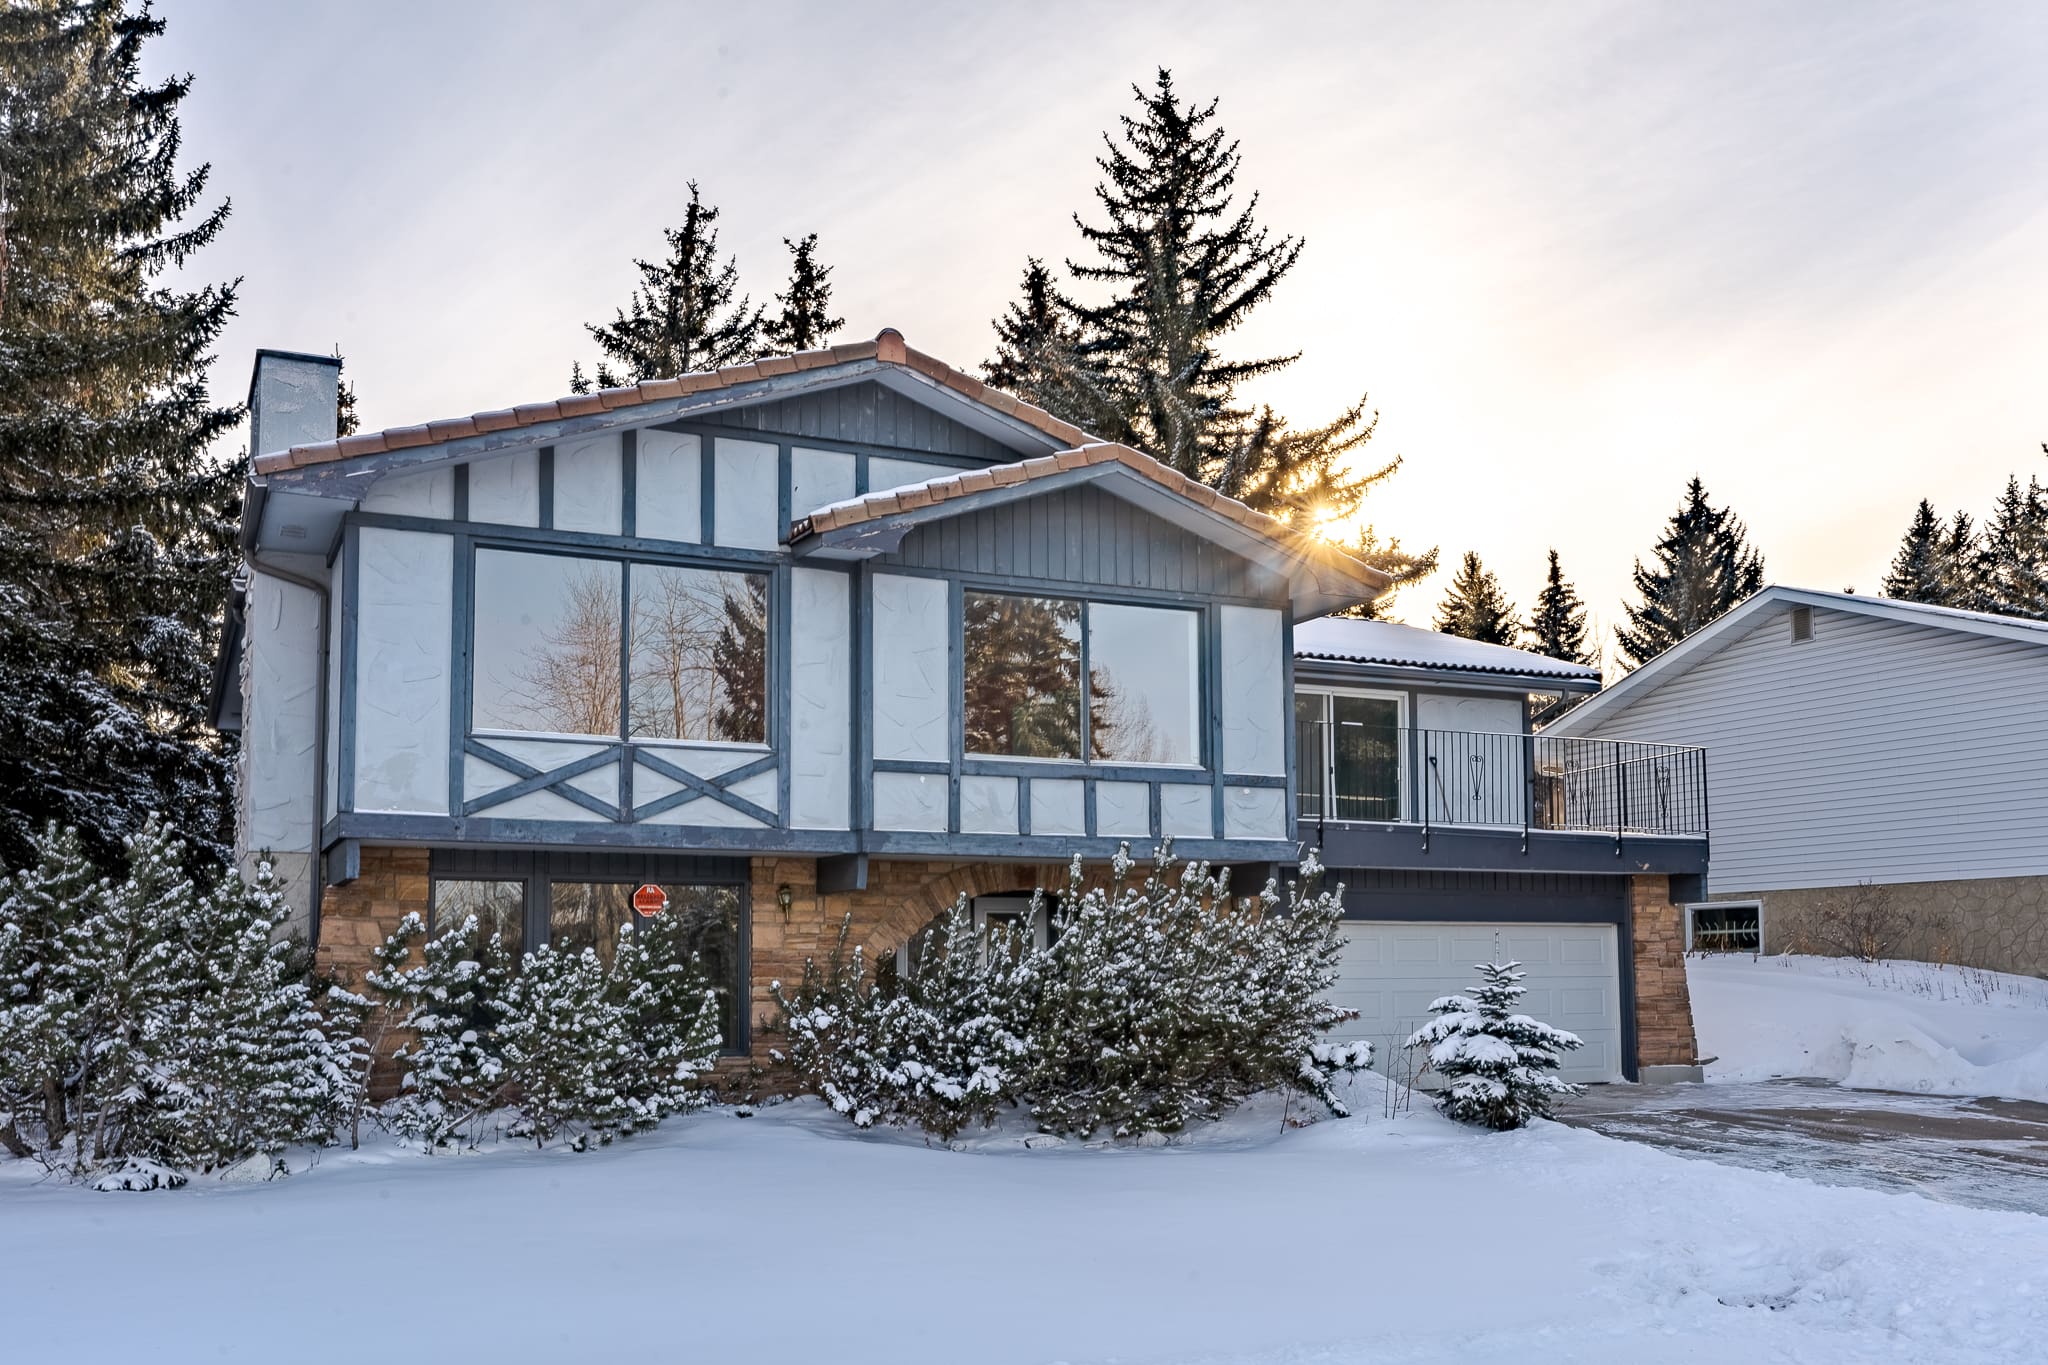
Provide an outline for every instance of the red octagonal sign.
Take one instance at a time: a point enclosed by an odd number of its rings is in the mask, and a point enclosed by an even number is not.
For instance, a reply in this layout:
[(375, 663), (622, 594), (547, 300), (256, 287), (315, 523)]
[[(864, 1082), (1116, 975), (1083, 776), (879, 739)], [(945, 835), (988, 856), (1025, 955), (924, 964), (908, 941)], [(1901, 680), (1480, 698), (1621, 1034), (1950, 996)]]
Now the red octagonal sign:
[(659, 885), (645, 884), (636, 889), (632, 898), (632, 905), (637, 914), (643, 917), (652, 917), (665, 911), (668, 906), (668, 898), (665, 892)]

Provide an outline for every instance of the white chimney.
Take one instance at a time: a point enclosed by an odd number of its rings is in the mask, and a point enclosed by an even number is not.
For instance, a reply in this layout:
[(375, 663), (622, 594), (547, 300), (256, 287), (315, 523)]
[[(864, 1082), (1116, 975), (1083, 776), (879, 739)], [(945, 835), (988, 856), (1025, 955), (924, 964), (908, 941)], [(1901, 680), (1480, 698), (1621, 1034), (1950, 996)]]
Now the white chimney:
[(251, 430), (250, 457), (282, 451), (298, 445), (334, 440), (337, 435), (337, 409), (340, 360), (334, 356), (263, 349), (256, 352), (249, 396)]

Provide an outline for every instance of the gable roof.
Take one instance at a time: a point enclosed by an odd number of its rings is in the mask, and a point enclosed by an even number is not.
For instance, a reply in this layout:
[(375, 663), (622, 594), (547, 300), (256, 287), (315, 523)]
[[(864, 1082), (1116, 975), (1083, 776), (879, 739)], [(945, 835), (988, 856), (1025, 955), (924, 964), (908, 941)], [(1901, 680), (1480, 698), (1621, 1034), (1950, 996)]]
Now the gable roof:
[(717, 370), (648, 381), (553, 400), (357, 434), (255, 455), (254, 472), (260, 475), (440, 444), (514, 429), (640, 407), (809, 371), (866, 362), (905, 369), (1042, 434), (1051, 445), (1076, 446), (1091, 439), (1088, 433), (909, 346), (899, 331), (887, 327), (872, 341), (761, 359)]
[(1598, 669), (1506, 646), (1479, 642), (1394, 622), (1328, 617), (1298, 624), (1294, 633), (1294, 652), (1297, 659), (1425, 670), (1454, 674), (1481, 675), (1543, 680), (1567, 692), (1596, 690), (1602, 677)]
[(1769, 585), (1698, 631), (1630, 673), (1553, 723), (1551, 729), (1562, 734), (1582, 733), (1686, 669), (1709, 658), (1738, 639), (1776, 607), (1816, 607), (1905, 624), (2039, 645), (2048, 649), (2048, 622), (1862, 595)]

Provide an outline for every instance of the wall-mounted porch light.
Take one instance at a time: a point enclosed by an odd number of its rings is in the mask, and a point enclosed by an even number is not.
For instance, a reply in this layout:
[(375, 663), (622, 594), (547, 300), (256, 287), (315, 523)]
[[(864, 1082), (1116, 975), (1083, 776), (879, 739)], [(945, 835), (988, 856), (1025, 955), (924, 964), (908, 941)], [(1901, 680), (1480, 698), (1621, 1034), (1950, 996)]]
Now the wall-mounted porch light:
[(776, 893), (776, 900), (786, 924), (790, 920), (793, 903), (793, 891), (791, 886), (785, 883), (778, 886)]

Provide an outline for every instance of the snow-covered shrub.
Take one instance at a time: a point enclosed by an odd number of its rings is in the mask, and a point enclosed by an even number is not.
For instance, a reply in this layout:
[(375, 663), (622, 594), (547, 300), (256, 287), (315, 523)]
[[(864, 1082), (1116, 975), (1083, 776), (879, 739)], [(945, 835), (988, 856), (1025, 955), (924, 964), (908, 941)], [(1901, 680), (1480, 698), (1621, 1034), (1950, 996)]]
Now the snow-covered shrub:
[(157, 1187), (291, 1144), (326, 1140), (347, 1100), (353, 1039), (321, 1012), (296, 945), (277, 936), (288, 911), (265, 864), (252, 883), (230, 873), (213, 887), (200, 887), (186, 872), (186, 849), (154, 820), (126, 844), (127, 874), (118, 882), (98, 877), (73, 833), (52, 828), (37, 842), (37, 864), (0, 883), (0, 1145), (110, 1188)]
[(1193, 1120), (1219, 1117), (1254, 1092), (1274, 1088), (1302, 1089), (1341, 1115), (1346, 1112), (1333, 1087), (1335, 1075), (1370, 1064), (1370, 1044), (1327, 1044), (1323, 1036), (1345, 1013), (1327, 999), (1337, 977), (1339, 893), (1316, 891), (1321, 870), (1311, 854), (1284, 902), (1273, 884), (1256, 897), (1232, 898), (1226, 874), (1212, 875), (1206, 864), (1179, 864), (1163, 844), (1141, 886), (1131, 884), (1128, 851), (1119, 851), (1110, 887), (1087, 888), (1077, 859), (1038, 981), (1029, 1031), (1033, 1065), (1025, 1086), (1034, 1116), (1048, 1131), (1077, 1135), (1177, 1130)]
[(1437, 1095), (1437, 1108), (1451, 1118), (1501, 1131), (1521, 1127), (1534, 1118), (1548, 1116), (1551, 1097), (1578, 1093), (1580, 1089), (1555, 1075), (1563, 1053), (1581, 1047), (1582, 1041), (1575, 1035), (1511, 1011), (1524, 992), (1519, 962), (1475, 965), (1481, 984), (1468, 996), (1439, 997), (1429, 1008), (1437, 1017), (1410, 1035), (1406, 1047), (1428, 1047), (1431, 1068), (1449, 1084)]
[(1112, 887), (1089, 889), (1077, 860), (1047, 949), (1028, 948), (1032, 935), (976, 929), (965, 898), (930, 932), (908, 975), (882, 985), (869, 979), (861, 951), (846, 952), (846, 926), (828, 963), (807, 962), (804, 982), (792, 996), (775, 986), (786, 1043), (776, 1054), (814, 1091), (858, 1124), (914, 1124), (945, 1138), (974, 1122), (988, 1123), (1004, 1102), (1024, 1102), (1047, 1131), (1078, 1135), (1175, 1130), (1196, 1119), (1217, 1117), (1256, 1090), (1286, 1087), (1312, 1094), (1342, 1115), (1334, 1077), (1370, 1064), (1370, 1044), (1329, 1044), (1323, 1035), (1345, 1015), (1326, 998), (1336, 978), (1338, 897), (1315, 893), (1313, 859), (1285, 903), (1272, 885), (1259, 897), (1233, 900), (1225, 877), (1177, 863), (1163, 847), (1142, 887), (1131, 884), (1128, 850), (1118, 854)]
[(515, 1130), (542, 1143), (564, 1135), (579, 1145), (651, 1127), (667, 1115), (702, 1102), (699, 1080), (715, 1060), (721, 1043), (717, 1002), (690, 952), (682, 916), (663, 914), (622, 932), (608, 967), (590, 950), (562, 952), (546, 947), (524, 957), (515, 972), (497, 934), (483, 934), (474, 916), (432, 940), (416, 915), (408, 916), (375, 954), (378, 963), (364, 983), (372, 995), (371, 1029), (412, 1035), (392, 1056), (402, 1070), (399, 1095), (383, 1111), (392, 1130), (433, 1147), (477, 1139), (500, 1110), (512, 1110)]
[(886, 987), (868, 980), (862, 950), (845, 951), (850, 917), (825, 968), (811, 961), (795, 996), (785, 995), (780, 981), (772, 984), (786, 1045), (775, 1052), (816, 1092), (857, 1125), (914, 1125), (947, 1140), (974, 1123), (989, 1124), (1001, 1104), (1012, 1099), (1029, 1050), (1018, 1028), (1028, 1009), (1025, 984), (1030, 967), (1010, 934), (977, 927), (965, 897), (926, 936), (908, 971)]

